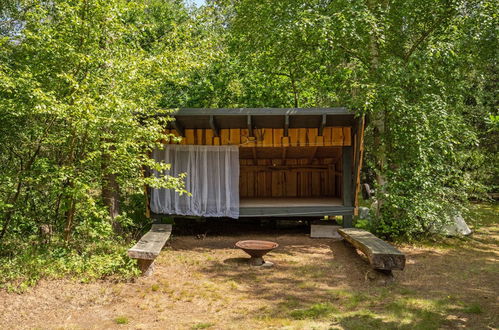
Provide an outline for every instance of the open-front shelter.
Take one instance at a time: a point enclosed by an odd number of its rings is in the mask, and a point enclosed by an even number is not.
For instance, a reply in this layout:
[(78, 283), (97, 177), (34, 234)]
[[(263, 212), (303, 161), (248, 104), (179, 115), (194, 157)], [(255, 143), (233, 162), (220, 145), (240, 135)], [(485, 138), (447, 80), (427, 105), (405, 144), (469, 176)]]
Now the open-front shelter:
[[(167, 129), (167, 133), (183, 137), (180, 145), (168, 144), (156, 156), (174, 165), (179, 163), (178, 173), (183, 172), (199, 181), (192, 182), (193, 189), (201, 192), (188, 196), (176, 197), (175, 193), (151, 189), (151, 211), (163, 214), (208, 216), (202, 212), (204, 206), (199, 207), (200, 203), (218, 203), (217, 199), (231, 199), (231, 207), (237, 207), (236, 217), (319, 218), (325, 216), (343, 216), (344, 227), (350, 227), (358, 205), (359, 177), (362, 160), (364, 120), (345, 108), (254, 108), (218, 109), (184, 108), (173, 113), (174, 120)], [(210, 157), (225, 163), (214, 170), (199, 161)], [(189, 208), (174, 208), (179, 201), (197, 208), (196, 212), (189, 214)], [(223, 193), (212, 194), (209, 190), (218, 185)], [(236, 154), (220, 153), (225, 147)], [(183, 157), (189, 153), (199, 153), (194, 157)], [(229, 192), (223, 189), (233, 185)], [(225, 175), (224, 171), (231, 171), (230, 175)]]

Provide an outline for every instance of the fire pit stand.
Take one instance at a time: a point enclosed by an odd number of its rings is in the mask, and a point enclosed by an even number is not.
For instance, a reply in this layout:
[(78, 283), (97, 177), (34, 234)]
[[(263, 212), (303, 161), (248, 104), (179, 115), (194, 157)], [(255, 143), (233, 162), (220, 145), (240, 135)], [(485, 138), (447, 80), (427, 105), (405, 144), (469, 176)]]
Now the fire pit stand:
[(278, 244), (274, 242), (257, 240), (244, 240), (242, 241), (238, 241), (235, 245), (250, 255), (251, 258), (249, 260), (250, 264), (254, 266), (266, 266), (268, 267), (273, 265), (273, 263), (264, 261), (263, 256), (274, 249), (278, 247)]

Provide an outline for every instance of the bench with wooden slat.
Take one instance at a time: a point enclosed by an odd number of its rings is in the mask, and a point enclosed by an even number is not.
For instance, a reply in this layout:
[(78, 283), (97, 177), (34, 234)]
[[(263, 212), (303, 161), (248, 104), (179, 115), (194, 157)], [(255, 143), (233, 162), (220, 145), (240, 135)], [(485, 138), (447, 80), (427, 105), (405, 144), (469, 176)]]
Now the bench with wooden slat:
[(128, 256), (138, 260), (138, 265), (141, 270), (143, 275), (147, 276), (153, 273), (153, 262), (160, 253), (165, 244), (170, 237), (172, 229), (172, 224), (153, 224), (151, 230), (144, 235), (137, 243), (137, 244), (128, 250)]
[(404, 254), (388, 243), (378, 238), (371, 233), (362, 229), (352, 228), (341, 228), (337, 230), (343, 238), (366, 255), (371, 265), (374, 269), (385, 270), (389, 271), (394, 269), (403, 270), (405, 266), (406, 259)]

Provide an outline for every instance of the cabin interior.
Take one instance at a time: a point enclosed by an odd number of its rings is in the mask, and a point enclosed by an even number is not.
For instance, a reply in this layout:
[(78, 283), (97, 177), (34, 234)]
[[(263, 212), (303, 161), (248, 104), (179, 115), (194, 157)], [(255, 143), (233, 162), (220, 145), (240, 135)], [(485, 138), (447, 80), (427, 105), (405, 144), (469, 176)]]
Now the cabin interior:
[(320, 217), (328, 215), (341, 215), (349, 219), (354, 214), (357, 201), (355, 197), (358, 186), (358, 174), (361, 162), (363, 122), (355, 117), (346, 108), (327, 108), (323, 109), (181, 109), (173, 115), (176, 121), (172, 121), (166, 132), (183, 138), (180, 144), (193, 145), (239, 145), (240, 176), (239, 181), (240, 217)]

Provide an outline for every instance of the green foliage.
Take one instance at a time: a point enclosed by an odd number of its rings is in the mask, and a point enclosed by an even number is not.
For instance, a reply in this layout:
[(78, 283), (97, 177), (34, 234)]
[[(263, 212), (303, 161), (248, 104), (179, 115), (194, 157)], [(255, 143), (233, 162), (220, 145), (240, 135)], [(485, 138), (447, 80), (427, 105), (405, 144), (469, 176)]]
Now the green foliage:
[(469, 198), (484, 198), (486, 191), (497, 189), (498, 175), (497, 131), (494, 119), (497, 115), (497, 101), (492, 81), (497, 80), (494, 37), (498, 7), (495, 2), (484, 1), (475, 5), (465, 1), (450, 2), (444, 1), (429, 2), (420, 0), (387, 2), (363, 1), (353, 3), (349, 1), (265, 1), (246, 0), (230, 4), (224, 1), (209, 2), (207, 12), (214, 13), (229, 28), (219, 36), (228, 45), (223, 64), (217, 63), (211, 67), (216, 76), (207, 80), (221, 85), (210, 85), (211, 95), (220, 95), (222, 87), (225, 94), (209, 106), (267, 106), (290, 107), (348, 106), (367, 118), (366, 140), (366, 166), (374, 175), (369, 180), (376, 187), (378, 204), (373, 209), (376, 216), (371, 229), (384, 236), (410, 239), (427, 234), (431, 224), (445, 222), (451, 215), (461, 212)]
[[(163, 133), (171, 107), (302, 107), (347, 106), (366, 118), (366, 170), (378, 194), (370, 229), (385, 237), (413, 239), (427, 234), (430, 226), (464, 210), (468, 198), (481, 198), (499, 186), (497, 79), (497, 2), (399, 0), (390, 2), (363, 1), (245, 0), (234, 2), (214, 0), (199, 9), (188, 8), (180, 0), (99, 0), (69, 1), (7, 0), (0, 5), (0, 243), (2, 262), (26, 268), (6, 272), (4, 278), (25, 283), (65, 264), (69, 265), (60, 274), (84, 274), (93, 279), (129, 269), (124, 257), (117, 257), (127, 239), (136, 238), (149, 224), (144, 217), (144, 185), (173, 189), (184, 194), (183, 176), (158, 178), (144, 176), (144, 168), (168, 173), (169, 165), (154, 162), (148, 155), (164, 140), (177, 139)], [(25, 247), (22, 253), (14, 254), (14, 246)], [(48, 266), (37, 273), (34, 265)]]
[[(183, 176), (158, 179), (144, 176), (143, 168), (167, 172), (169, 165), (157, 163), (147, 155), (164, 139), (173, 139), (163, 133), (169, 115), (159, 104), (163, 94), (157, 81), (175, 77), (197, 64), (189, 52), (196, 48), (196, 37), (191, 33), (192, 18), (181, 1), (62, 1), (12, 0), (0, 6), (0, 244), (2, 265), (14, 265), (12, 272), (6, 271), (4, 279), (18, 279), (24, 284), (30, 277), (34, 280), (49, 273), (74, 274), (84, 279), (100, 278), (114, 273), (132, 275), (123, 247), (130, 245), (124, 239), (134, 238), (148, 225), (144, 216), (144, 185), (174, 189), (183, 194)], [(11, 253), (15, 246), (29, 245), (22, 253)]]
[(110, 278), (121, 281), (130, 279), (138, 275), (139, 271), (134, 260), (129, 259), (126, 255), (127, 246), (120, 241), (111, 239), (109, 233), (105, 239), (95, 240), (91, 243), (89, 241), (76, 243), (69, 245), (61, 241), (53, 242), (49, 245), (38, 243), (33, 244), (36, 239), (22, 241), (16, 240), (4, 243), (1, 257), (3, 261), (0, 266), (0, 288), (4, 288), (10, 291), (21, 292), (33, 285), (43, 278), (61, 278), (68, 277), (83, 282), (93, 281), (97, 279)]

